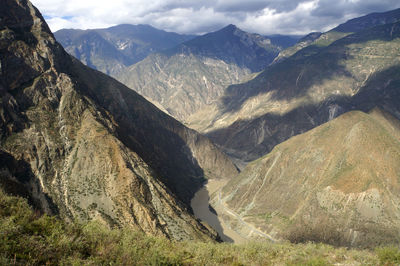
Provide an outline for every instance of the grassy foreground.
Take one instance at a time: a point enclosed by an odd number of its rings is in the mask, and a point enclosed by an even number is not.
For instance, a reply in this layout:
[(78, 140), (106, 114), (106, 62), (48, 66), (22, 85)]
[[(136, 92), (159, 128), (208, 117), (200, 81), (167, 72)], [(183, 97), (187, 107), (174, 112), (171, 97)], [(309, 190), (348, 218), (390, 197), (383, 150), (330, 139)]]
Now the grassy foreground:
[(190, 265), (317, 265), (344, 264), (395, 265), (400, 263), (400, 250), (393, 247), (378, 248), (374, 251), (337, 248), (322, 244), (292, 244), (288, 243), (276, 244), (253, 242), (241, 245), (192, 242), (175, 242), (159, 237), (148, 236), (142, 233), (128, 229), (117, 229), (111, 230), (96, 222), (92, 222), (83, 225), (76, 223), (66, 223), (56, 218), (45, 215), (41, 216), (32, 210), (24, 199), (7, 195), (0, 190), (0, 265), (55, 265)]

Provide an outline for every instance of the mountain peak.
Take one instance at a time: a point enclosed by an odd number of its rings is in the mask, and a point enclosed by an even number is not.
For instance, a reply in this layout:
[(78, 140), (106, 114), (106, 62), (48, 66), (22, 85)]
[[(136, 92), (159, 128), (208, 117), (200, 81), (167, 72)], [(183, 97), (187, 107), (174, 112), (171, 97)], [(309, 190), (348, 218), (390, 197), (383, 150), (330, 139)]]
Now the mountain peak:
[(230, 24), (220, 30), (221, 31), (227, 30), (232, 31), (239, 29), (236, 25), (232, 24)]
[(102, 30), (114, 31), (112, 30), (122, 30), (137, 31), (141, 30), (154, 31), (163, 31), (158, 29), (157, 29), (150, 25), (146, 24), (135, 24), (137, 25), (131, 24), (120, 24)]
[(214, 34), (212, 33), (219, 34), (230, 34), (240, 36), (246, 35), (250, 35), (251, 33), (246, 32), (239, 28), (235, 25), (234, 24), (230, 24), (225, 27), (221, 29), (214, 32), (208, 34)]
[[(241, 67), (245, 67), (249, 69), (253, 72), (258, 72), (265, 68), (273, 59), (278, 53), (280, 49), (278, 46), (273, 45), (269, 39), (258, 34), (254, 34), (243, 31), (233, 24), (229, 24), (229, 25), (217, 31), (200, 36), (186, 42), (166, 52), (165, 54), (188, 53), (205, 57), (220, 59), (227, 63), (233, 63)], [(258, 57), (258, 61), (254, 59)]]

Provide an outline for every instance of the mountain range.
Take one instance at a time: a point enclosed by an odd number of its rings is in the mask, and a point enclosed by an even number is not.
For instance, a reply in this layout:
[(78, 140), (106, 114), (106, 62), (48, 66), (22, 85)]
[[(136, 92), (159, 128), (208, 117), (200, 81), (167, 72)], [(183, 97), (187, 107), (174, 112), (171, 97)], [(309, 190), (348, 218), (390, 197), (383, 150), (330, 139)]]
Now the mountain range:
[[(27, 0), (4, 0), (0, 4), (0, 189), (6, 193), (25, 197), (38, 212), (57, 216), (64, 220), (84, 222), (96, 220), (111, 228), (128, 227), (153, 235), (179, 240), (222, 241), (215, 230), (194, 216), (191, 201), (208, 180), (223, 184), (205, 196), (211, 205), (206, 210), (212, 212), (217, 221), (247, 240), (255, 238), (270, 241), (288, 240), (295, 243), (312, 241), (341, 246), (372, 247), (398, 243), (400, 236), (400, 168), (400, 10), (371, 14), (350, 20), (327, 32), (313, 32), (303, 37), (283, 36), (265, 36), (246, 32), (233, 25), (201, 36), (183, 35), (161, 31), (146, 25), (120, 25), (106, 29), (88, 30), (62, 30), (53, 35), (39, 11)], [(122, 83), (106, 75), (111, 74)]]
[[(242, 163), (251, 161), (271, 151), (274, 146), (295, 135), (304, 132), (330, 120), (342, 113), (355, 109), (367, 111), (377, 106), (399, 117), (397, 86), (399, 81), (398, 69), (399, 65), (399, 22), (364, 29), (359, 32), (346, 35), (331, 43), (321, 44), (317, 37), (314, 44), (305, 47), (286, 59), (274, 63), (248, 82), (231, 86), (226, 89), (223, 96), (210, 107), (200, 111), (187, 119), (188, 125), (205, 134), (232, 156)], [(398, 18), (400, 13), (397, 9)]]
[[(71, 55), (75, 56), (84, 63), (105, 73), (110, 74), (129, 87), (144, 96), (165, 112), (184, 122), (185, 118), (209, 104), (222, 95), (224, 90), (227, 86), (249, 79), (248, 75), (262, 70), (271, 63), (281, 50), (295, 43), (298, 37), (277, 35), (270, 37), (265, 37), (258, 34), (251, 34), (243, 31), (233, 25), (229, 25), (218, 31), (195, 37), (175, 34), (171, 37), (162, 31), (157, 31), (149, 26), (151, 30), (146, 34), (156, 37), (146, 39), (148, 46), (156, 47), (150, 55), (140, 62), (128, 61), (116, 51), (117, 48), (103, 41), (101, 46), (98, 41), (89, 37), (96, 32), (97, 39), (106, 32), (114, 38), (111, 43), (119, 43), (119, 35), (116, 31), (120, 28), (129, 27), (135, 28), (140, 26), (128, 25), (120, 25), (112, 28), (93, 31), (61, 30), (55, 33), (56, 37)], [(124, 43), (139, 42), (135, 34), (128, 35), (123, 36)], [(77, 52), (77, 47), (87, 47), (84, 52)], [(90, 62), (85, 59), (90, 57), (94, 58)], [(169, 41), (173, 36), (176, 43)], [(127, 48), (121, 52), (131, 50)]]
[(272, 39), (256, 34), (251, 34), (243, 31), (233, 25), (229, 25), (218, 31), (206, 34), (185, 42), (175, 47), (149, 56), (142, 61), (130, 67), (125, 71), (116, 76), (117, 79), (158, 105), (180, 121), (184, 122), (188, 116), (204, 108), (222, 95), (227, 86), (243, 81), (249, 78), (251, 74), (262, 70), (271, 63), (283, 47), (274, 42), (287, 45), (295, 42), (296, 37), (278, 36)]
[(184, 35), (157, 29), (149, 25), (138, 25), (123, 24), (112, 27), (103, 29), (78, 30), (76, 29), (63, 29), (58, 31), (54, 34), (56, 38), (66, 50), (70, 54), (89, 66), (110, 75), (114, 75), (124, 70), (124, 68), (142, 60), (151, 53), (170, 48), (195, 37), (194, 35)]

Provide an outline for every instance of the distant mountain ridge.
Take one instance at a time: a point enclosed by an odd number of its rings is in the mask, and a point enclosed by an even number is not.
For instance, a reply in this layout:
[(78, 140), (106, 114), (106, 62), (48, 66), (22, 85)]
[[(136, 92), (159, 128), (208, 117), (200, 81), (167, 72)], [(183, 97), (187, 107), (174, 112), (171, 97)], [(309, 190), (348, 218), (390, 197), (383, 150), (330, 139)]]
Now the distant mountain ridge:
[(386, 12), (372, 13), (368, 14), (364, 16), (351, 19), (346, 22), (339, 25), (330, 31), (345, 32), (352, 32), (352, 33), (361, 31), (370, 28), (381, 25), (393, 23), (400, 21), (400, 8)]
[(163, 53), (170, 55), (182, 53), (183, 54), (194, 54), (192, 55), (222, 60), (228, 64), (234, 64), (241, 68), (247, 68), (252, 72), (257, 72), (263, 70), (277, 55), (281, 48), (271, 42), (271, 40), (266, 36), (262, 36), (258, 34), (252, 34), (246, 32), (231, 24), (217, 31), (200, 36), (185, 42)]
[(142, 61), (130, 67), (124, 72), (117, 76), (120, 81), (163, 108), (170, 114), (181, 121), (185, 121), (187, 117), (211, 103), (221, 96), (227, 86), (238, 83), (251, 77), (252, 73), (262, 70), (272, 62), (282, 47), (275, 44), (281, 40), (285, 45), (296, 42), (296, 37), (280, 36), (275, 36), (272, 41), (268, 37), (245, 32), (233, 25), (229, 25), (220, 30), (200, 36), (164, 51), (150, 55)]
[(317, 32), (311, 33), (299, 40), (297, 44), (282, 51), (280, 53), (274, 61), (274, 63), (280, 61), (293, 55), (298, 51), (308, 46), (326, 46), (341, 38), (345, 37), (347, 35), (352, 33), (356, 33), (376, 26), (393, 23), (400, 21), (400, 8), (385, 12), (368, 14), (364, 16), (348, 20), (347, 22), (343, 23), (332, 29), (324, 33)]
[(149, 25), (138, 25), (123, 24), (103, 29), (75, 30), (77, 29), (63, 29), (54, 33), (56, 38), (70, 54), (77, 58), (87, 65), (104, 73), (113, 75), (122, 71), (124, 68), (144, 59), (150, 53), (174, 47), (178, 44), (196, 37), (193, 35), (184, 35), (157, 29)]

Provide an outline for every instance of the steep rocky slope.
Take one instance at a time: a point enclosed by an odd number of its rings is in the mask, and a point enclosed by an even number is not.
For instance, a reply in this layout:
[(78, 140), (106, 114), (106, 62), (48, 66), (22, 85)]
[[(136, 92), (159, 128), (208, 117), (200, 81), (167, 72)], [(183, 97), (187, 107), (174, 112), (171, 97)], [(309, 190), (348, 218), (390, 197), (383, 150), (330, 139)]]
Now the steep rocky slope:
[(103, 29), (80, 30), (74, 29), (63, 29), (58, 31), (54, 34), (57, 40), (61, 43), (68, 53), (79, 59), (85, 64), (104, 73), (115, 76), (129, 66), (144, 59), (149, 53), (171, 48), (183, 42), (196, 37), (191, 35), (183, 35), (156, 29), (148, 25), (135, 25), (123, 24), (112, 27)]
[(247, 165), (240, 175), (230, 181), (214, 200), (225, 207), (224, 219), (240, 232), (249, 233), (247, 223), (265, 233), (269, 233), (273, 238), (284, 238), (294, 241), (320, 241), (337, 245), (376, 246), (381, 244), (398, 243), (400, 236), (400, 183), (399, 179), (400, 165), (400, 121), (389, 114), (376, 108), (369, 114), (358, 111), (348, 112), (333, 120), (303, 134), (293, 137), (277, 146), (267, 155)]
[(36, 205), (45, 211), (59, 214), (62, 218), (83, 220), (98, 219), (111, 226), (131, 226), (155, 235), (163, 235), (176, 239), (209, 239), (215, 236), (188, 213), (188, 204), (192, 196), (206, 178), (228, 177), (237, 174), (234, 165), (205, 138), (166, 115), (133, 91), (109, 77), (84, 65), (66, 53), (57, 42), (37, 9), (28, 0), (5, 0), (0, 3), (0, 60), (1, 64), (0, 97), (0, 183), (6, 191), (25, 195)]
[(124, 70), (128, 64), (128, 58), (116, 47), (101, 36), (98, 32), (89, 30), (89, 31), (76, 30), (70, 29), (72, 30), (64, 30), (58, 31), (55, 35), (57, 39), (63, 46), (68, 53), (72, 55), (91, 68), (96, 69), (110, 75), (117, 73)]
[(203, 58), (190, 54), (178, 54), (171, 57), (163, 54), (152, 54), (142, 61), (131, 67), (124, 73), (117, 77), (120, 81), (139, 93), (158, 106), (160, 106), (168, 113), (181, 121), (206, 105), (212, 103), (219, 97), (223, 95), (224, 88), (237, 83), (246, 79), (250, 72), (246, 69), (242, 69), (234, 64), (229, 64), (217, 59), (207, 58)]
[(400, 61), (400, 22), (390, 24), (386, 24), (343, 37), (329, 45), (316, 48), (307, 47), (285, 60), (272, 65), (253, 79), (245, 83), (228, 87), (218, 103), (191, 116), (188, 120), (190, 126), (206, 134), (232, 156), (243, 162), (253, 160), (269, 152), (277, 144), (292, 136), (306, 131), (330, 120), (343, 112), (355, 109), (367, 111), (374, 107), (378, 106), (400, 118), (398, 86), (400, 81), (399, 71)]
[[(160, 105), (169, 113), (181, 121), (185, 121), (188, 116), (210, 104), (223, 94), (225, 87), (246, 80), (249, 74), (264, 69), (275, 57), (283, 47), (276, 45), (267, 37), (242, 31), (232, 24), (220, 30), (200, 36), (164, 52), (151, 55), (144, 60), (132, 66), (128, 70), (117, 77), (122, 82), (150, 100)], [(279, 42), (280, 37), (273, 39)]]
[(298, 51), (304, 48), (313, 44), (323, 33), (319, 32), (311, 32), (302, 38), (294, 45), (282, 50), (274, 60), (273, 63), (277, 63), (291, 56), (297, 52)]

